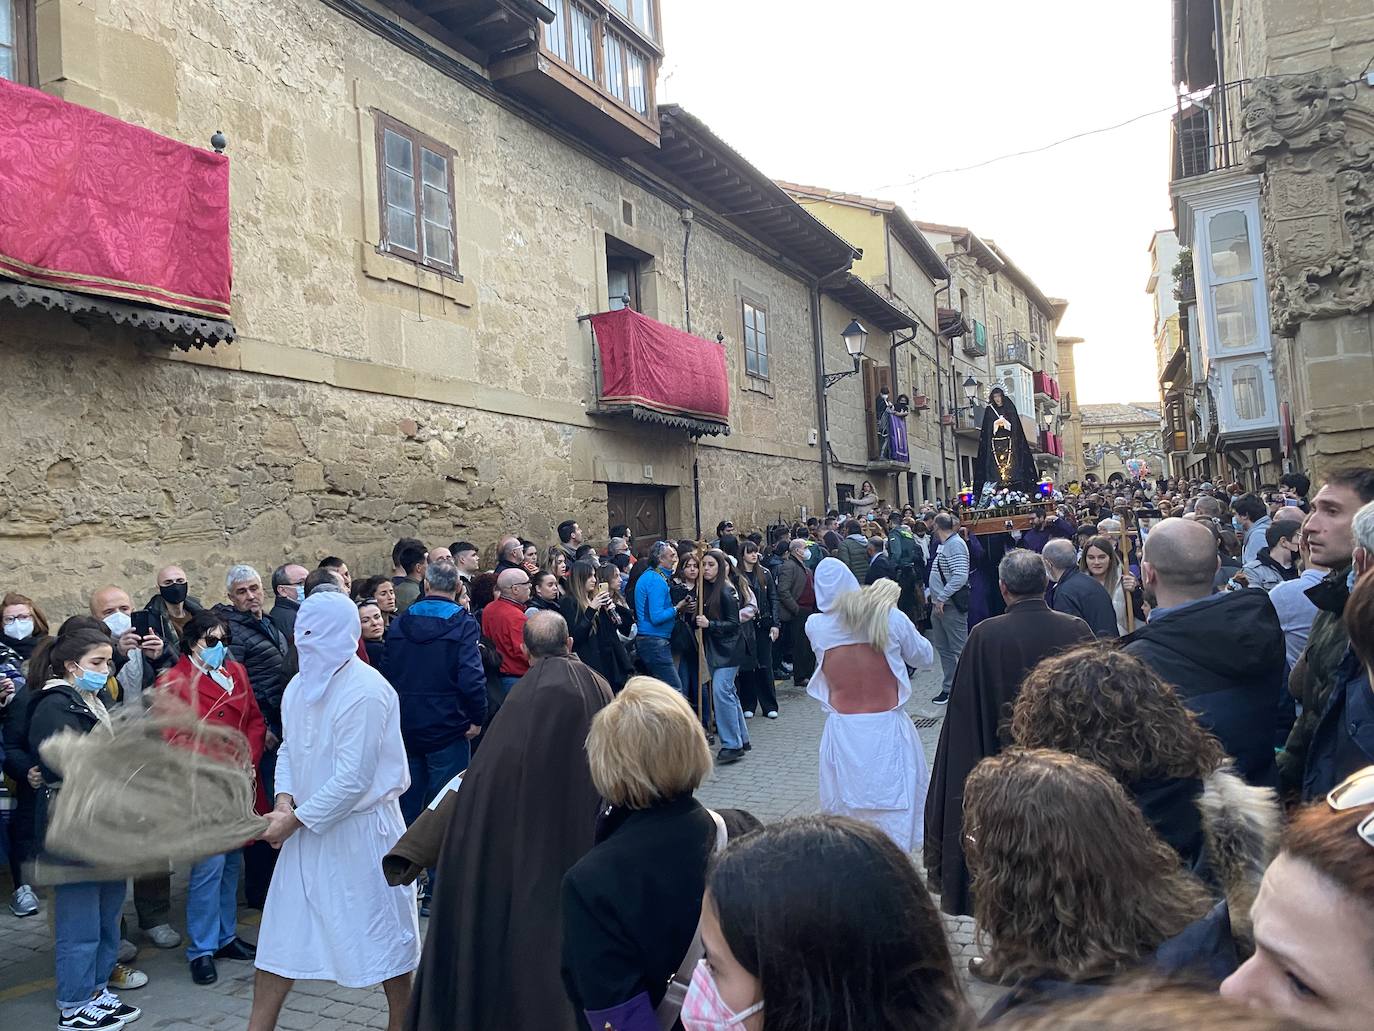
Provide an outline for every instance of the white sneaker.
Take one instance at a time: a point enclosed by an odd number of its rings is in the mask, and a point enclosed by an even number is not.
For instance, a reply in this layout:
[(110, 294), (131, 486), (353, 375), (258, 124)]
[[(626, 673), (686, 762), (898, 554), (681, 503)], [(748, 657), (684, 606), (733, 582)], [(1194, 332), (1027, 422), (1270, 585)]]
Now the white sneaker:
[(767, 719), (776, 719), (780, 716), (777, 710), (770, 710), (765, 714)]
[(64, 1013), (57, 1026), (60, 1031), (117, 1031), (126, 1024), (124, 1020), (96, 1006), (94, 1001), (69, 1014)]
[(117, 963), (114, 968), (107, 982), (108, 989), (127, 990), (139, 989), (148, 983), (148, 977), (146, 973), (129, 967), (122, 963)]
[(138, 948), (133, 942), (127, 939), (121, 938), (118, 946), (117, 957), (117, 962), (123, 964), (131, 962), (138, 955)]
[(31, 885), (22, 884), (12, 894), (9, 905), (10, 911), (17, 917), (25, 917), (37, 914), (39, 910), (39, 901)]
[(169, 925), (164, 924), (153, 927), (145, 932), (156, 947), (163, 949), (175, 948), (182, 943), (182, 935)]
[(755, 714), (753, 710), (745, 710), (743, 714), (746, 719), (753, 719)]
[(127, 1023), (138, 1020), (141, 1016), (141, 1009), (124, 1003), (119, 997), (107, 989), (90, 1004)]

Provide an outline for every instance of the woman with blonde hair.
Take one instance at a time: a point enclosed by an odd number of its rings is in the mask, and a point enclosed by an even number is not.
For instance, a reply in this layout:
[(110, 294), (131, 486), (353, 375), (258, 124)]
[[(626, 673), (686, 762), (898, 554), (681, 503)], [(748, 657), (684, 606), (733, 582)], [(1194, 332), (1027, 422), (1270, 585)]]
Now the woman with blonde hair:
[(1098, 765), (1060, 751), (1012, 749), (978, 763), (964, 787), (964, 831), (976, 920), (986, 953), (982, 963), (970, 966), (979, 977), (1017, 981), (1014, 990), (994, 1008), (995, 1015), (1029, 1001), (1069, 994), (1086, 994), (1107, 979), (1131, 970), (1151, 969), (1165, 975), (1182, 974), (1216, 983), (1235, 969), (1237, 958), (1225, 904), (1214, 906), (1205, 885), (1179, 865), (1176, 854), (1154, 832), (1122, 786)]
[(633, 676), (617, 697), (595, 716), (585, 744), (592, 780), (608, 806), (599, 820), (595, 845), (564, 875), (562, 893), (562, 971), (569, 998), (590, 1027), (658, 1028), (655, 1010), (663, 1000), (670, 976), (682, 966), (698, 924), (708, 861), (720, 837), (717, 817), (698, 803), (693, 794), (713, 769), (712, 756), (699, 720), (681, 694), (656, 679)]
[(929, 668), (935, 659), (932, 646), (897, 607), (901, 586), (886, 578), (862, 589), (845, 562), (827, 557), (818, 565), (814, 581), (818, 613), (807, 620), (805, 631), (816, 656), (816, 672), (808, 683), (808, 693), (819, 700), (827, 714), (820, 747), (820, 799), (822, 811), (861, 819), (886, 832), (900, 848), (908, 852), (922, 844), (925, 800), (929, 777), (921, 743), (904, 707), (912, 692), (907, 668)]

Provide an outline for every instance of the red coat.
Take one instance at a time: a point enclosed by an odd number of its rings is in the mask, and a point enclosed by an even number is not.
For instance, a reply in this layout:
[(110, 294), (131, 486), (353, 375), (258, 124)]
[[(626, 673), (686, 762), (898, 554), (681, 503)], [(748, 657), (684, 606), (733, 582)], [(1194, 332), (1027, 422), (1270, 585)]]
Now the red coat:
[[(234, 685), (234, 691), (227, 693), (212, 678), (195, 667), (189, 656), (182, 655), (177, 664), (158, 677), (157, 688), (195, 708), (197, 716), (206, 722), (227, 726), (239, 730), (246, 738), (255, 770), (262, 757), (267, 728), (252, 689), (245, 667), (232, 659), (226, 660), (224, 667)], [(268, 810), (260, 781), (258, 787), (258, 811), (265, 814)]]

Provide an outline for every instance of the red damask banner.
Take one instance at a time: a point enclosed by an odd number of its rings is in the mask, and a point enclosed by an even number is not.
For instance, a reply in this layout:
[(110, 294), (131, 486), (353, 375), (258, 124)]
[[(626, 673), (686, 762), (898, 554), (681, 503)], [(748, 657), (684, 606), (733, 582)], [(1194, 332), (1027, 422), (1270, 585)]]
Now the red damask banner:
[(40, 286), (122, 299), (215, 319), (229, 319), (230, 279), (228, 162), (226, 156), (189, 146), (142, 128), (0, 78), (0, 275)]
[(698, 427), (708, 432), (729, 432), (729, 393), (724, 347), (654, 320), (627, 308), (590, 316), (599, 350), (600, 401), (603, 406), (631, 405), (664, 416), (681, 418), (696, 423), (710, 424), (716, 428)]

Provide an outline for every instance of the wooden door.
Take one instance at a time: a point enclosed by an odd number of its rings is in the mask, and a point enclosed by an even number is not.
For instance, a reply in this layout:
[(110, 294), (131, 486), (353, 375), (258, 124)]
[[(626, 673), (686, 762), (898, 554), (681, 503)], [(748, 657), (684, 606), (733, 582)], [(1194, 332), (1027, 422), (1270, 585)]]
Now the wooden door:
[(889, 393), (889, 404), (895, 403), (895, 392), (893, 388), (890, 366), (866, 359), (862, 365), (862, 373), (864, 388), (866, 435), (869, 460), (877, 460), (880, 456), (881, 443), (877, 432), (876, 411), (878, 398), (882, 388), (887, 386)]
[(612, 484), (607, 487), (608, 494), (609, 526), (624, 524), (629, 527), (634, 540), (634, 552), (642, 557), (656, 540), (667, 539), (665, 488)]

